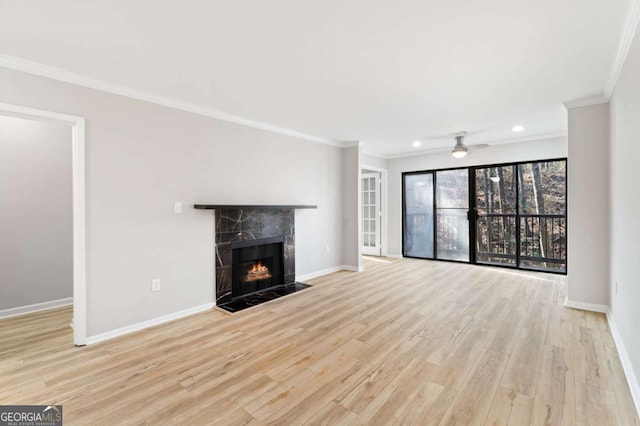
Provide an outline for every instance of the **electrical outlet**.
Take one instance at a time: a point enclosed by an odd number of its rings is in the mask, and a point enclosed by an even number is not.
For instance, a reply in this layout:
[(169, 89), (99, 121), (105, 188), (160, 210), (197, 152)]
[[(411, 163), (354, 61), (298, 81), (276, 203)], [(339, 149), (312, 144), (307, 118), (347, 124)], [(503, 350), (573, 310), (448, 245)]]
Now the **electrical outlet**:
[(182, 212), (182, 202), (175, 202), (174, 205), (174, 213), (177, 214), (181, 214)]
[(152, 279), (151, 284), (151, 291), (160, 291), (161, 287), (161, 283), (160, 279)]

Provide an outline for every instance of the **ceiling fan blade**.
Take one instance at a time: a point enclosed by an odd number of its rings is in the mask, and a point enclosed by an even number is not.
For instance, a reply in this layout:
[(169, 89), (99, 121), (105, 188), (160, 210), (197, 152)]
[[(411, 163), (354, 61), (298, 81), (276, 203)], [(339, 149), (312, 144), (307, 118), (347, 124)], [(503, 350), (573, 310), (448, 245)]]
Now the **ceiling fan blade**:
[(477, 144), (473, 145), (469, 145), (466, 147), (470, 150), (481, 149), (490, 147), (490, 145), (488, 144)]

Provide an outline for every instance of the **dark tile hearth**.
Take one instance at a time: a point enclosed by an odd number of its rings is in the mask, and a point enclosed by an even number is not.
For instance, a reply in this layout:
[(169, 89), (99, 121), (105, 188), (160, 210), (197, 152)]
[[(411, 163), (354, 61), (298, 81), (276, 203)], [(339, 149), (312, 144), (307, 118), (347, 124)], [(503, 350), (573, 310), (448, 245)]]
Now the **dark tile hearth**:
[(281, 285), (264, 290), (234, 299), (231, 301), (217, 306), (231, 313), (237, 312), (263, 303), (306, 289), (312, 286), (311, 285), (302, 283), (295, 282), (289, 284)]

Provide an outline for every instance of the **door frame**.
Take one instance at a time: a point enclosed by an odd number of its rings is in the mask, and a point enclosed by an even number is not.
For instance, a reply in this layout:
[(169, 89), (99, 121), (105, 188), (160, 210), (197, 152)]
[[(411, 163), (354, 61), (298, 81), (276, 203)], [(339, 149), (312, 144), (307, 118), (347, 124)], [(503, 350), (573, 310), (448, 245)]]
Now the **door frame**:
[[(374, 202), (375, 210), (373, 217), (368, 217), (369, 212), (366, 215), (370, 223), (373, 219), (375, 232), (372, 234), (376, 237), (375, 246), (373, 247), (364, 244), (364, 240), (362, 246), (362, 255), (381, 256), (382, 254), (381, 229), (380, 225), (381, 221), (381, 201), (380, 197), (381, 193), (381, 176), (380, 172), (368, 170), (367, 173), (362, 172), (360, 176), (361, 180), (368, 179), (373, 179), (374, 185), (373, 193), (375, 193), (376, 202)], [(363, 213), (361, 219), (364, 225), (365, 216), (364, 212), (367, 208), (364, 203), (364, 197), (361, 197), (361, 201)], [(365, 231), (363, 227), (361, 230), (362, 237), (364, 238)], [(369, 228), (367, 232), (369, 237), (372, 235)], [(369, 199), (368, 207), (371, 207), (371, 200)], [(361, 186), (361, 194), (364, 190)], [(370, 187), (368, 191), (372, 191)]]
[[(362, 170), (364, 169), (380, 173), (381, 190), (380, 197), (380, 210), (382, 217), (379, 223), (381, 227), (382, 231), (380, 236), (381, 240), (381, 257), (388, 257), (388, 178), (388, 169), (362, 164), (360, 166), (360, 175), (362, 175)], [(362, 247), (362, 232), (359, 233), (360, 244)], [(358, 209), (362, 210), (362, 200)]]
[(86, 128), (86, 120), (82, 117), (10, 104), (0, 103), (0, 115), (60, 124), (71, 127), (72, 131), (72, 188), (73, 220), (73, 340), (75, 346), (84, 346), (87, 342), (87, 331), (86, 327), (87, 311), (86, 288), (87, 284), (86, 265), (86, 174), (85, 166)]

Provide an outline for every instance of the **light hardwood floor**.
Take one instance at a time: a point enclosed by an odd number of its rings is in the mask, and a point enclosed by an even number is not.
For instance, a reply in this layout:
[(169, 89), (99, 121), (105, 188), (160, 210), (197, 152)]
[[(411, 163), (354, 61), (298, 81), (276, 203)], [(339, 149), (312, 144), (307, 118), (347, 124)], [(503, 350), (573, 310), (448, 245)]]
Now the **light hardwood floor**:
[(364, 273), (341, 272), (310, 281), (315, 287), (230, 316), (216, 309), (93, 346), (72, 348), (69, 307), (0, 321), (0, 404), (63, 404), (65, 424), (347, 424), (626, 425), (640, 425), (604, 315), (563, 308), (566, 286), (563, 277), (457, 264), (404, 259), (378, 261), (366, 260)]

